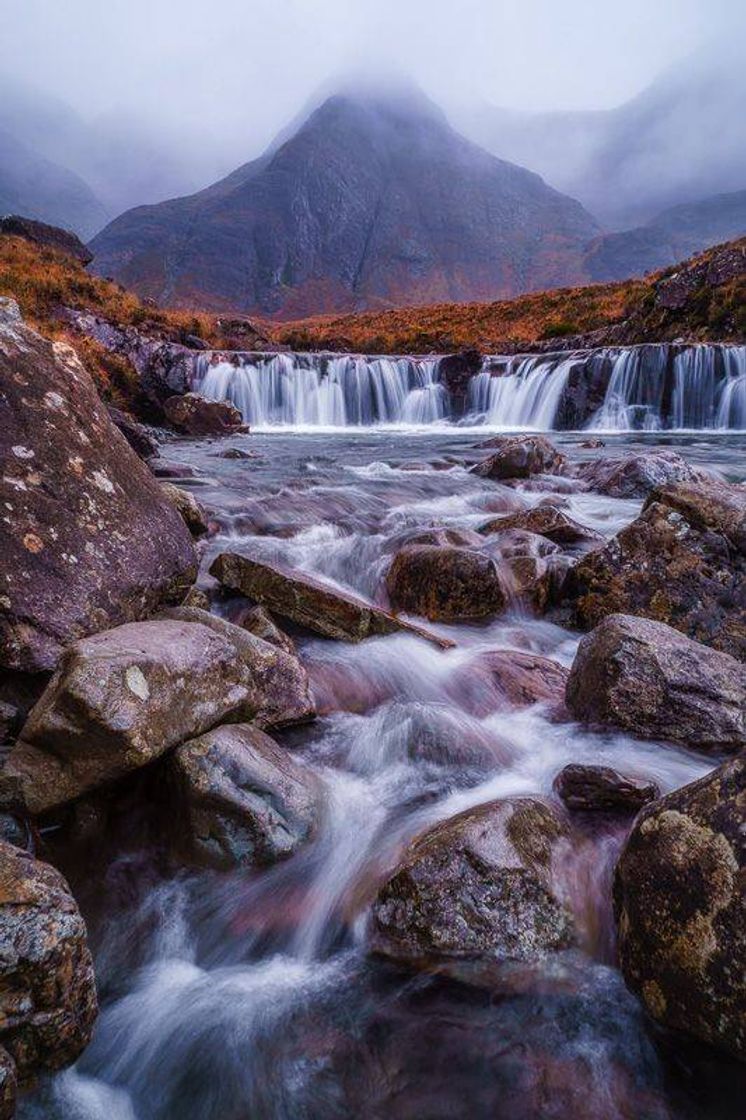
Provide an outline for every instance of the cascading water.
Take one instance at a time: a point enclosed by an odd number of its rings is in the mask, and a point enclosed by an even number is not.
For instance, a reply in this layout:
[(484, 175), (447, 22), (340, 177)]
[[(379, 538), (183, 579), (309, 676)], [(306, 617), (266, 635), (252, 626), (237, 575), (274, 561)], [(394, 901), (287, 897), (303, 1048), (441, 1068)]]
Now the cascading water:
[(450, 391), (437, 358), (339, 356), (326, 354), (206, 354), (198, 357), (193, 387), (208, 398), (233, 402), (253, 428), (337, 428), (400, 425), (420, 428), (447, 421), (510, 430), (575, 430), (746, 429), (746, 346), (649, 344), (556, 354), (485, 358), (482, 370), (470, 379), (463, 409)]

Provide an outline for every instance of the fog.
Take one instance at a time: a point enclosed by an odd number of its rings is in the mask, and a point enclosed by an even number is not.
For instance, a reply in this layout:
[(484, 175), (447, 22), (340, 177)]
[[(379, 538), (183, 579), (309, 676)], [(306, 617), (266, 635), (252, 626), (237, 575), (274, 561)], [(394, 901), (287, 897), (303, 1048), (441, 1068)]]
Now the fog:
[[(509, 158), (521, 158), (547, 176), (575, 182), (571, 173), (546, 158), (547, 130), (539, 128), (535, 147), (504, 138), (484, 123), (484, 109), (496, 105), (512, 111), (609, 110), (634, 98), (662, 73), (685, 69), (691, 54), (717, 59), (724, 45), (744, 47), (746, 24), (742, 0), (584, 0), (214, 0), (0, 0), (0, 94), (0, 127), (9, 127), (9, 117), (31, 117), (47, 96), (62, 100), (87, 128), (86, 140), (75, 139), (72, 122), (54, 124), (52, 106), (46, 103), (46, 123), (32, 122), (44, 135), (39, 144), (45, 155), (69, 164), (92, 184), (111, 210), (196, 188), (260, 153), (276, 133), (343, 74), (403, 75), (417, 83), (476, 139)], [(743, 104), (732, 111), (743, 118)]]

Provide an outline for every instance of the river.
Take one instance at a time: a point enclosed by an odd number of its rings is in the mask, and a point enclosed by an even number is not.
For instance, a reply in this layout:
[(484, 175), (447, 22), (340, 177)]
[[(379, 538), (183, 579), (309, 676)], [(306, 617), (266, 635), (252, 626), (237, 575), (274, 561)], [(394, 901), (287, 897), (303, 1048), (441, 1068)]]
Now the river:
[[(164, 876), (133, 811), (129, 844), (70, 874), (89, 925), (103, 1009), (92, 1043), (75, 1067), (43, 1083), (19, 1108), (23, 1120), (426, 1120), (692, 1120), (742, 1117), (746, 1082), (725, 1063), (694, 1061), (688, 1048), (656, 1035), (615, 969), (610, 893), (611, 872), (628, 824), (605, 816), (587, 829), (567, 881), (581, 937), (580, 949), (546, 963), (507, 992), (399, 969), (366, 953), (366, 912), (374, 890), (408, 839), (433, 821), (504, 794), (550, 794), (554, 777), (567, 762), (605, 763), (671, 790), (703, 775), (716, 761), (667, 744), (638, 741), (619, 733), (589, 733), (538, 706), (509, 711), (480, 668), (480, 654), (495, 649), (532, 650), (570, 665), (579, 636), (517, 609), (486, 624), (433, 627), (456, 641), (456, 649), (440, 650), (408, 634), (369, 640), (356, 646), (297, 635), (321, 714), (314, 724), (276, 736), (325, 783), (326, 813), (318, 838), (288, 861), (262, 872)], [(641, 504), (573, 491), (555, 479), (546, 490), (517, 490), (469, 474), (465, 465), (487, 453), (476, 448), (481, 433), (455, 428), (256, 434), (218, 442), (175, 440), (163, 452), (196, 474), (184, 482), (211, 511), (216, 525), (203, 561), (228, 548), (313, 571), (373, 599), (397, 544), (411, 528), (439, 525), (471, 529), (517, 502), (528, 506), (552, 495), (577, 520), (610, 537), (635, 516)], [(604, 435), (605, 449), (583, 448), (587, 434), (552, 437), (573, 458), (609, 453), (621, 446), (666, 444), (735, 481), (745, 477), (746, 435)], [(424, 726), (436, 748), (424, 757), (410, 755), (411, 736)], [(494, 764), (474, 766), (464, 743), (491, 751)], [(217, 457), (227, 444), (255, 455), (248, 460)], [(229, 616), (234, 604), (223, 599), (215, 607)]]

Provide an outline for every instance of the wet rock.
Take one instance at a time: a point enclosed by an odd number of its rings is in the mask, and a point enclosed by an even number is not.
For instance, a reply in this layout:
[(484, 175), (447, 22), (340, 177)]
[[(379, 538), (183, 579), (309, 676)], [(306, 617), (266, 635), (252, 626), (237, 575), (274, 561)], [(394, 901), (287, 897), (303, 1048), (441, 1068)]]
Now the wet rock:
[(397, 868), (380, 890), (373, 905), (369, 933), (372, 950), (421, 967), (441, 958), (486, 956), (503, 961), (530, 961), (572, 945), (575, 935), (573, 918), (553, 887), (553, 864), (568, 841), (568, 829), (560, 815), (543, 802), (525, 797), (486, 803), (438, 824), (415, 839)]
[(542, 536), (559, 545), (565, 546), (586, 545), (590, 547), (601, 546), (606, 542), (602, 535), (578, 523), (557, 507), (548, 505), (541, 505), (534, 508), (491, 520), (479, 527), (478, 533), (484, 535), (511, 530), (523, 530)]
[(196, 609), (176, 608), (171, 617), (119, 627), (71, 645), (64, 654), (58, 670), (29, 717), (3, 771), (1, 784), (18, 788), (31, 814), (42, 813), (112, 781), (146, 764), (173, 747), (204, 732), (224, 721), (252, 720), (266, 726), (307, 719), (312, 713), (307, 676), (297, 661), (242, 630)]
[(609, 767), (591, 765), (571, 764), (564, 767), (554, 780), (553, 789), (569, 810), (580, 811), (617, 811), (634, 814), (643, 806), (661, 795), (659, 789), (654, 782), (623, 775)]
[(581, 640), (567, 684), (566, 697), (567, 707), (579, 719), (593, 723), (608, 724), (642, 736), (672, 740), (701, 751), (737, 751), (746, 746), (746, 666), (730, 656), (691, 640), (663, 623), (622, 615), (611, 615)]
[[(19, 1079), (25, 1080), (38, 1071), (58, 1069), (74, 1061), (89, 1041), (98, 1011), (93, 968), (87, 945), (85, 925), (64, 879), (55, 869), (0, 840), (0, 942), (4, 948), (0, 957), (0, 1032), (4, 1046), (17, 1068)], [(5, 1063), (6, 1085), (12, 1085), (12, 1072)]]
[(11, 1057), (6, 1050), (0, 1047), (0, 1120), (13, 1120), (16, 1108), (17, 1078), (15, 1065)]
[(722, 483), (711, 482), (694, 486), (677, 485), (652, 492), (640, 516), (616, 536), (605, 548), (590, 553), (570, 570), (563, 590), (565, 600), (572, 608), (573, 620), (581, 629), (591, 629), (609, 614), (622, 613), (642, 616), (665, 622), (691, 637), (744, 660), (746, 656), (746, 552), (744, 548), (744, 527), (746, 515), (746, 490)]
[(526, 479), (533, 475), (542, 474), (560, 474), (565, 468), (568, 460), (545, 437), (536, 435), (524, 436), (500, 436), (481, 445), (498, 449), (486, 459), (470, 469), (480, 477), (500, 480), (505, 479)]
[(502, 610), (507, 603), (507, 592), (497, 564), (491, 557), (471, 549), (423, 545), (403, 549), (395, 557), (386, 576), (386, 588), (393, 608), (422, 616), (432, 621), (449, 621), (486, 618)]
[(464, 709), (481, 718), (508, 708), (521, 708), (538, 703), (560, 708), (563, 704), (568, 670), (554, 660), (529, 652), (513, 650), (495, 650), (480, 653), (453, 674), (447, 686), (449, 691)]
[(197, 477), (197, 472), (194, 468), (184, 464), (159, 460), (149, 464), (152, 471), (156, 478), (163, 479), (184, 479)]
[(199, 609), (209, 613), (210, 609), (210, 599), (207, 592), (195, 585), (189, 591), (181, 604), (182, 607)]
[(740, 1059), (746, 1061), (746, 918), (744, 821), (746, 814), (746, 755), (742, 755), (699, 780), (647, 806), (640, 814), (619, 860), (614, 885), (620, 964), (627, 985), (640, 997), (648, 1013), (659, 1022), (704, 1041)]
[(248, 451), (238, 448), (232, 447), (216, 453), (214, 457), (230, 460), (248, 460), (262, 458), (257, 451)]
[(641, 452), (630, 452), (615, 458), (599, 458), (579, 466), (577, 470), (578, 477), (592, 490), (616, 498), (642, 498), (658, 487), (676, 482), (695, 482), (705, 479), (703, 472), (693, 467), (676, 451), (661, 449)]
[(438, 373), (440, 382), (445, 385), (456, 407), (456, 413), (463, 412), (468, 393), (469, 383), (474, 376), (479, 373), (482, 367), (482, 356), (477, 349), (468, 349), (457, 353), (448, 355), (440, 359), (438, 367)]
[(178, 850), (181, 857), (194, 864), (221, 869), (262, 866), (287, 858), (310, 839), (316, 828), (323, 798), (322, 786), (314, 773), (298, 764), (289, 752), (256, 727), (244, 724), (220, 727), (177, 748), (167, 761), (168, 774), (176, 792)]
[(167, 420), (179, 431), (195, 437), (230, 434), (244, 427), (243, 418), (239, 410), (229, 402), (209, 400), (195, 393), (189, 392), (182, 395), (170, 397), (163, 402), (163, 410)]
[(159, 446), (158, 442), (145, 426), (136, 421), (131, 415), (111, 405), (107, 405), (107, 411), (111, 420), (138, 456), (145, 461), (159, 457)]
[(259, 605), (255, 605), (244, 609), (232, 621), (246, 630), (274, 646), (284, 650), (293, 656), (297, 658), (297, 651), (294, 641), (276, 623), (269, 612)]
[(156, 481), (112, 423), (90, 379), (71, 347), (42, 338), (24, 324), (13, 301), (0, 300), (0, 456), (5, 462), (0, 487), (3, 515), (0, 525), (0, 667), (34, 672), (53, 668), (65, 645), (84, 635), (149, 615), (164, 602), (178, 602), (195, 579), (196, 559), (192, 541), (180, 517), (164, 498)]
[(435, 526), (429, 529), (409, 530), (398, 534), (389, 542), (395, 551), (402, 547), (410, 547), (422, 545), (428, 545), (442, 547), (454, 546), (455, 547), (478, 548), (482, 547), (484, 543), (477, 533), (469, 530), (464, 530), (440, 526)]
[(442, 647), (449, 647), (452, 643), (395, 617), (351, 593), (334, 587), (298, 570), (264, 563), (233, 553), (222, 553), (212, 564), (210, 572), (222, 585), (238, 591), (279, 615), (328, 638), (356, 642), (371, 637), (405, 631), (418, 635)]
[(166, 481), (161, 481), (160, 486), (161, 490), (168, 501), (177, 511), (184, 521), (192, 536), (197, 537), (207, 534), (208, 529), (207, 513), (191, 492)]
[(84, 266), (89, 264), (94, 258), (90, 250), (74, 233), (56, 226), (17, 215), (8, 215), (0, 218), (0, 235), (19, 237), (41, 247), (55, 250), (78, 261)]

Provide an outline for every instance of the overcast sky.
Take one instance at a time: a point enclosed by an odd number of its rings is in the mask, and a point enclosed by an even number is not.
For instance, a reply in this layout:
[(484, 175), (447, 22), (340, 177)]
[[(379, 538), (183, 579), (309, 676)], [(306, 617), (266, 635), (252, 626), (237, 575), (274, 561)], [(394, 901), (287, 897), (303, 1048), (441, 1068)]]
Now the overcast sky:
[(444, 105), (486, 99), (498, 104), (527, 109), (612, 107), (635, 94), (660, 72), (709, 40), (743, 41), (745, 0), (339, 0), (0, 0), (0, 69), (58, 94), (86, 116), (125, 111), (171, 127), (180, 123), (223, 136), (241, 134), (249, 146), (261, 146), (319, 87), (340, 72), (397, 70), (410, 76)]

